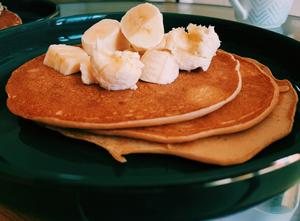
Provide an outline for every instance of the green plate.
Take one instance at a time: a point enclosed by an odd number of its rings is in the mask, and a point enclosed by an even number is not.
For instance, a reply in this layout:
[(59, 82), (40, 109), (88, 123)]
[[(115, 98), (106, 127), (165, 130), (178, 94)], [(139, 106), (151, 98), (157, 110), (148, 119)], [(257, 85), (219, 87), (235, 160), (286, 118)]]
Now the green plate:
[[(96, 220), (99, 215), (105, 220), (123, 217), (140, 220), (195, 220), (227, 214), (251, 206), (276, 194), (286, 189), (298, 181), (300, 177), (300, 125), (299, 112), (297, 111), (293, 131), (289, 136), (271, 145), (251, 160), (241, 165), (223, 167), (203, 164), (170, 156), (156, 155), (132, 155), (127, 157), (129, 163), (121, 164), (117, 162), (105, 151), (92, 144), (71, 139), (64, 137), (57, 133), (41, 127), (30, 121), (18, 118), (10, 113), (6, 107), (6, 100), (5, 85), (12, 71), (26, 61), (45, 52), (48, 46), (55, 43), (74, 44), (80, 43), (80, 37), (85, 30), (100, 19), (106, 18), (121, 19), (122, 13), (97, 14), (68, 17), (36, 22), (9, 29), (0, 34), (0, 106), (0, 178), (14, 182), (28, 184), (41, 188), (48, 188), (73, 189), (79, 196), (79, 201), (82, 209), (90, 216), (90, 220)], [(300, 43), (287, 37), (262, 29), (234, 22), (206, 17), (174, 14), (164, 14), (164, 20), (166, 31), (173, 27), (186, 26), (189, 22), (206, 25), (214, 25), (217, 32), (222, 42), (222, 49), (244, 56), (252, 57), (269, 66), (277, 78), (287, 78), (292, 81), (297, 91), (300, 80), (298, 58), (300, 51)]]

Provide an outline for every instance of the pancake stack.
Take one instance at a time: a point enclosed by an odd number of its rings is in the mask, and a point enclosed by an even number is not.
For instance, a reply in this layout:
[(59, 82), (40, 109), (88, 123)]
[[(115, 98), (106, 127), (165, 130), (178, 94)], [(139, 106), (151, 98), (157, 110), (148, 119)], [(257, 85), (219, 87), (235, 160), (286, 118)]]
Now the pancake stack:
[(12, 113), (26, 119), (29, 119), (69, 137), (93, 143), (105, 149), (119, 162), (127, 162), (123, 155), (137, 153), (149, 153), (173, 155), (192, 160), (211, 164), (224, 165), (230, 165), (242, 163), (248, 160), (275, 141), (289, 134), (292, 128), (298, 98), (296, 93), (288, 80), (276, 80), (269, 69), (255, 60), (238, 56), (219, 50), (213, 59), (207, 71), (197, 70), (186, 72), (182, 71), (176, 81), (171, 84), (165, 85), (155, 84), (139, 81), (137, 90), (108, 91), (95, 85), (85, 85), (81, 82), (79, 74), (65, 76), (58, 73), (53, 69), (43, 65), (44, 54), (24, 64), (13, 72), (6, 86), (6, 90), (8, 95), (7, 106)]

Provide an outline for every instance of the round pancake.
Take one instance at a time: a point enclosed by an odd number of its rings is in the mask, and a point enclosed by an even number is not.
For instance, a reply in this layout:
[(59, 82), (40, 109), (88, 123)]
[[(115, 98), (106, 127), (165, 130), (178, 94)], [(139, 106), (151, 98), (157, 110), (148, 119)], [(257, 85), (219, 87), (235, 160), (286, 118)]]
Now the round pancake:
[(280, 94), (279, 101), (270, 115), (260, 123), (247, 130), (232, 134), (214, 136), (200, 139), (190, 142), (175, 144), (170, 144), (156, 143), (144, 140), (110, 136), (89, 134), (86, 130), (65, 130), (61, 128), (50, 128), (57, 131), (64, 135), (73, 138), (90, 142), (100, 146), (107, 150), (118, 162), (127, 162), (123, 155), (137, 153), (149, 153), (173, 155), (192, 160), (212, 164), (223, 165), (232, 165), (242, 163), (250, 159), (269, 145), (275, 141), (280, 139), (289, 134), (292, 128), (298, 99), (296, 92), (288, 83), (289, 91)]
[[(90, 130), (89, 132), (97, 134), (115, 135), (135, 138), (164, 143), (175, 143), (191, 141), (197, 139), (214, 135), (232, 133), (247, 129), (258, 123), (268, 116), (275, 107), (279, 96), (279, 90), (277, 85), (272, 76), (263, 72), (256, 64), (253, 60), (236, 56), (240, 63), (240, 70), (242, 78), (242, 90), (234, 100), (228, 103), (221, 108), (203, 117), (180, 123), (151, 127), (109, 130)], [(288, 87), (286, 83), (283, 87)]]
[(196, 118), (214, 111), (235, 98), (241, 89), (241, 77), (239, 71), (239, 62), (231, 55), (224, 52), (217, 52), (208, 70), (204, 71), (182, 72), (174, 83), (166, 85), (154, 84), (138, 81), (138, 90), (111, 91), (103, 89), (96, 85), (87, 86), (82, 83), (79, 74), (65, 76), (42, 64), (45, 56), (40, 56), (24, 64), (13, 72), (6, 86), (8, 96), (7, 105), (11, 112), (21, 117), (52, 125), (63, 127), (98, 129), (135, 127), (159, 125), (184, 121)]
[(15, 26), (23, 23), (20, 17), (16, 14), (6, 9), (4, 9), (0, 14), (0, 30), (3, 29), (13, 26)]

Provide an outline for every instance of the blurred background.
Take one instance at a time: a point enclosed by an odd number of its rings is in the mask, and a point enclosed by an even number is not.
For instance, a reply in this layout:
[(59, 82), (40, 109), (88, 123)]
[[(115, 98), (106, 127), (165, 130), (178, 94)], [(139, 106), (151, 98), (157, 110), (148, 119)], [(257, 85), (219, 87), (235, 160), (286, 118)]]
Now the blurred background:
[[(230, 6), (230, 4), (228, 0), (164, 0), (153, 0), (153, 2), (172, 2), (191, 3), (199, 3), (208, 4), (221, 5)], [(300, 1), (298, 0), (294, 0), (294, 2), (290, 12), (290, 15), (300, 16)], [(50, 0), (56, 3), (61, 3), (80, 2), (93, 2), (91, 1), (98, 2), (102, 0)], [(106, 1), (104, 0), (101, 1), (103, 2), (105, 2)], [(106, 0), (107, 1), (112, 1), (110, 0)]]

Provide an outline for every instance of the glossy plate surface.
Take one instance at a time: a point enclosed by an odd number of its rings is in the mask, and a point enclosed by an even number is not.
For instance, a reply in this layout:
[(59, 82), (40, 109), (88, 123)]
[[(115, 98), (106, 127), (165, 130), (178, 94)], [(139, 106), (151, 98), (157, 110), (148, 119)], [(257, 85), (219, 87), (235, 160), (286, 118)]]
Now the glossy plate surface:
[[(251, 160), (241, 165), (222, 167), (198, 163), (170, 156), (152, 155), (135, 155), (127, 156), (128, 161), (125, 165), (117, 162), (105, 151), (92, 144), (67, 138), (57, 133), (41, 127), (30, 121), (21, 119), (11, 114), (6, 107), (6, 100), (5, 85), (12, 71), (26, 61), (45, 52), (50, 44), (56, 43), (71, 44), (79, 44), (82, 33), (93, 24), (103, 18), (121, 19), (122, 13), (111, 13), (76, 16), (35, 22), (10, 29), (0, 34), (0, 47), (0, 174), (1, 178), (42, 186), (59, 186), (83, 189), (106, 195), (112, 199), (111, 203), (116, 206), (114, 199), (123, 194), (129, 194), (127, 200), (133, 200), (132, 196), (143, 199), (147, 196), (151, 196), (148, 203), (162, 204), (171, 208), (174, 199), (185, 200), (182, 210), (187, 209), (192, 217), (209, 217), (243, 208), (259, 202), (289, 187), (299, 179), (300, 167), (299, 157), (300, 149), (300, 123), (299, 112), (297, 112), (293, 131), (289, 136), (271, 145)], [(286, 78), (292, 81), (296, 89), (300, 81), (298, 56), (300, 52), (300, 43), (282, 35), (247, 25), (207, 17), (172, 14), (164, 14), (165, 29), (169, 30), (173, 27), (185, 26), (191, 22), (204, 25), (214, 25), (217, 32), (222, 42), (222, 49), (245, 56), (254, 58), (269, 66), (277, 78)], [(172, 214), (178, 218), (187, 218), (185, 213), (179, 214), (171, 209)], [(144, 203), (137, 204), (142, 211), (145, 207)], [(205, 205), (201, 210), (198, 205)], [(170, 214), (165, 215), (170, 218)]]

